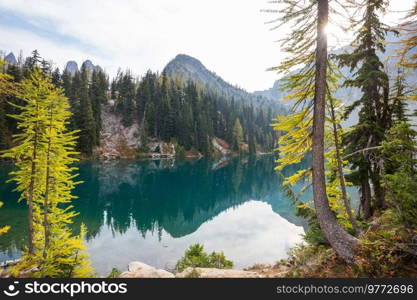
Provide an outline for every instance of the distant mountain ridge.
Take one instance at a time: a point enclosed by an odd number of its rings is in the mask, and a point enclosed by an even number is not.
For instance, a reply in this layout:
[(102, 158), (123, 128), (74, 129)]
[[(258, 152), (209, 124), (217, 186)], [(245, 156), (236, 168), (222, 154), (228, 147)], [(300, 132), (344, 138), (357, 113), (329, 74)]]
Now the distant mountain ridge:
[(227, 82), (215, 73), (209, 70), (197, 59), (191, 56), (184, 54), (178, 54), (175, 58), (170, 61), (165, 67), (163, 71), (170, 77), (179, 77), (185, 80), (191, 80), (216, 91), (220, 94), (228, 97), (232, 97), (237, 100), (241, 100), (253, 103), (254, 106), (265, 105), (281, 110), (285, 109), (283, 105), (277, 101), (263, 96), (264, 95), (257, 95), (248, 92), (241, 88), (234, 86)]
[[(382, 62), (387, 62), (386, 67), (391, 78), (394, 78), (397, 73), (397, 67), (396, 65), (397, 61), (394, 57), (397, 50), (402, 46), (398, 44), (399, 39), (394, 33), (388, 33), (387, 38), (386, 53), (378, 53)], [(261, 91), (255, 91), (253, 95), (261, 96), (270, 99), (270, 100), (279, 102), (289, 108), (293, 105), (293, 101), (284, 101), (284, 97), (289, 93), (280, 89), (282, 84), (282, 78), (275, 81), (272, 88)], [(351, 104), (361, 96), (361, 91), (356, 88), (339, 88), (335, 94), (336, 97), (344, 100), (346, 105)], [(407, 83), (414, 84), (417, 80), (417, 71), (408, 69), (406, 79)], [(342, 75), (346, 78), (352, 77), (352, 73), (349, 68), (346, 67), (341, 69)], [(335, 54), (340, 54), (346, 51), (348, 51), (350, 46), (344, 46), (331, 52)], [(349, 120), (348, 119), (347, 125), (353, 125), (357, 120), (357, 115), (353, 112)], [(409, 101), (409, 109), (412, 110), (417, 109), (417, 103)]]
[(77, 72), (79, 71), (79, 70), (77, 62), (70, 60), (72, 61), (68, 61), (64, 70), (64, 71), (69, 73), (69, 74), (73, 75)]
[(4, 61), (8, 64), (14, 65), (17, 64), (17, 60), (13, 52), (10, 52), (9, 54), (5, 56)]
[[(69, 61), (68, 61), (65, 68), (64, 67), (64, 71), (69, 73), (72, 75), (73, 75), (80, 70), (76, 61), (71, 60)], [(101, 67), (99, 65), (95, 65), (91, 62), (92, 61), (88, 59), (84, 61), (81, 66), (81, 69), (84, 68), (91, 71), (103, 71)]]
[[(76, 61), (72, 60), (69, 60), (66, 64), (64, 68), (64, 72), (67, 72), (73, 75), (80, 70)], [(87, 59), (82, 63), (81, 68), (86, 68), (87, 70), (94, 71), (103, 71), (103, 69), (98, 65), (94, 65), (91, 60)], [(16, 57), (13, 52), (9, 52), (8, 54), (4, 56), (4, 60), (7, 65), (17, 65), (18, 63)]]

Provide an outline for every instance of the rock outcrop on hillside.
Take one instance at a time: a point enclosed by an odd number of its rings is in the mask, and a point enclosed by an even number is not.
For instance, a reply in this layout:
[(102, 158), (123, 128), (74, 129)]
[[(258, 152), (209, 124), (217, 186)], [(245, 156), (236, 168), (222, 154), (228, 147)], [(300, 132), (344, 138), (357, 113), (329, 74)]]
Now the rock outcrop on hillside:
[(137, 149), (141, 146), (139, 123), (135, 122), (131, 125), (127, 127), (123, 126), (121, 121), (121, 117), (111, 111), (113, 107), (108, 106), (103, 108), (102, 113), (102, 128), (100, 136), (100, 146), (95, 149), (96, 157), (103, 159), (110, 159), (136, 157), (137, 153)]
[[(100, 136), (100, 145), (95, 150), (95, 157), (99, 159), (103, 159), (107, 160), (121, 158), (132, 158), (137, 156), (155, 159), (174, 159), (177, 154), (174, 143), (165, 142), (152, 138), (143, 138), (139, 123), (135, 121), (132, 125), (125, 127), (122, 123), (121, 116), (113, 111), (113, 105), (108, 105), (102, 109), (102, 128)], [(215, 150), (222, 156), (227, 156), (231, 154), (230, 148), (227, 142), (218, 138), (212, 138), (212, 144)], [(197, 151), (193, 150), (184, 152), (185, 158), (200, 158), (204, 156)]]
[[(145, 138), (142, 142), (141, 137), (143, 137), (139, 123), (135, 121), (132, 125), (125, 127), (121, 121), (121, 116), (114, 112), (112, 104), (103, 108), (102, 115), (102, 128), (100, 136), (100, 145), (95, 150), (95, 157), (101, 159), (107, 160), (121, 158), (132, 158), (138, 156), (154, 159), (172, 159), (176, 157), (176, 149), (174, 144), (150, 138)], [(230, 147), (226, 141), (216, 137), (212, 139), (212, 146), (218, 154), (224, 157), (232, 154)], [(183, 155), (187, 158), (200, 158), (204, 156), (196, 151), (186, 151)]]
[(223, 140), (215, 137), (215, 138), (212, 139), (212, 144), (215, 150), (216, 150), (222, 154), (224, 156), (226, 156), (230, 154), (231, 152), (229, 144)]
[(148, 142), (145, 147), (149, 150), (151, 158), (157, 159), (160, 158), (175, 158), (176, 152), (174, 144), (158, 141), (154, 141)]
[[(133, 158), (139, 156), (155, 159), (159, 159), (163, 158), (172, 159), (176, 157), (176, 150), (174, 144), (161, 141), (154, 139), (150, 139), (142, 140), (141, 129), (138, 122), (133, 122), (133, 124), (126, 127), (122, 124), (122, 120), (121, 116), (114, 112), (111, 104), (102, 109), (102, 128), (100, 136), (100, 146), (95, 149), (95, 155), (97, 158), (107, 160), (121, 158)], [(142, 151), (138, 151), (140, 147)]]

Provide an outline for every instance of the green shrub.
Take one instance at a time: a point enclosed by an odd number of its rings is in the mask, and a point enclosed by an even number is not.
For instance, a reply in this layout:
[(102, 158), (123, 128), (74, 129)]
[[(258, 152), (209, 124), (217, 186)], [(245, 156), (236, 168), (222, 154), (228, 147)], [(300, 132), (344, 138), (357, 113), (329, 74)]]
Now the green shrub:
[(108, 274), (106, 278), (119, 278), (120, 274), (121, 276), (121, 271), (119, 269), (115, 268), (113, 268), (109, 274)]
[(383, 144), (382, 151), (384, 158), (385, 180), (385, 187), (387, 190), (388, 202), (395, 207), (399, 220), (405, 225), (410, 228), (417, 228), (417, 199), (416, 195), (417, 187), (417, 161), (415, 158), (415, 150), (417, 146), (416, 140), (417, 132), (413, 130), (409, 124), (405, 122), (399, 122), (393, 126), (387, 134), (386, 140)]
[(184, 158), (185, 154), (185, 148), (179, 145), (177, 145), (176, 147), (175, 145), (176, 152), (176, 156), (180, 158)]
[(176, 268), (180, 273), (188, 267), (196, 268), (197, 267), (213, 268), (226, 269), (233, 267), (233, 262), (226, 259), (226, 258), (223, 252), (218, 253), (214, 252), (208, 254), (204, 252), (204, 246), (200, 244), (194, 244), (189, 247), (185, 252), (184, 256), (176, 263)]
[(175, 148), (176, 156), (180, 158), (183, 158), (185, 155), (185, 148), (179, 144), (178, 140), (176, 138), (172, 138), (170, 141), (174, 146)]
[(402, 167), (402, 168), (392, 175), (386, 175), (387, 181), (386, 185), (390, 191), (389, 199), (397, 208), (398, 219), (404, 224), (410, 228), (417, 228), (417, 176), (413, 176)]
[(201, 276), (201, 275), (196, 269), (192, 269), (191, 272), (190, 272), (184, 277), (187, 278), (200, 278)]
[(357, 276), (364, 277), (374, 277), (378, 278), (389, 277), (416, 277), (417, 273), (417, 262), (415, 254), (415, 246), (414, 242), (415, 236), (415, 232), (402, 224), (402, 222), (398, 223), (398, 213), (393, 208), (385, 211), (383, 215), (379, 218), (376, 227), (365, 233), (362, 237), (359, 245), (356, 250), (357, 258)]
[(308, 228), (302, 238), (308, 243), (315, 246), (322, 245), (329, 245), (327, 239), (321, 229), (316, 214), (315, 210), (308, 203), (304, 203), (306, 204), (296, 206), (296, 216), (302, 217), (307, 220), (308, 224)]

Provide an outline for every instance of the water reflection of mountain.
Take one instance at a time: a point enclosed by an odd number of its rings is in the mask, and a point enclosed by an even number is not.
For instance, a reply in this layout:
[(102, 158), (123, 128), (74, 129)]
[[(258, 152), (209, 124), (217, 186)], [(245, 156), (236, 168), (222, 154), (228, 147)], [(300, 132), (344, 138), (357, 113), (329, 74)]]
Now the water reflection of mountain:
[[(138, 161), (86, 162), (80, 164), (80, 179), (85, 182), (78, 186), (75, 192), (80, 198), (74, 201), (74, 209), (80, 213), (76, 218), (74, 225), (77, 229), (82, 221), (88, 228), (88, 239), (92, 239), (99, 234), (103, 225), (109, 226), (115, 233), (123, 233), (134, 225), (144, 236), (149, 232), (159, 233), (163, 229), (174, 237), (180, 237), (195, 232), (201, 225), (224, 211), (250, 200), (257, 200), (269, 203), (274, 211), (294, 224), (300, 224), (301, 220), (294, 216), (294, 208), (281, 189), (279, 179), (274, 171), (274, 157), (263, 157), (256, 159), (234, 159), (219, 161), (204, 159), (193, 161)], [(0, 214), (0, 224), (11, 224), (14, 230), (0, 239), (0, 251), (10, 250), (12, 245), (19, 248), (23, 245), (26, 228), (25, 205), (14, 203), (16, 195), (10, 193), (11, 185), (0, 187), (1, 199), (14, 200), (5, 205)], [(4, 179), (4, 174), (0, 174), (0, 180)], [(4, 218), (5, 215), (14, 216), (9, 218)]]
[(294, 208), (279, 188), (279, 180), (273, 170), (274, 162), (272, 156), (254, 160), (233, 159), (222, 163), (220, 168), (216, 162), (209, 160), (201, 160), (189, 162), (156, 161), (152, 162), (142, 161), (129, 162), (129, 161), (102, 163), (85, 163), (80, 169), (81, 178), (87, 181), (77, 189), (77, 194), (83, 195), (82, 200), (77, 202), (75, 206), (80, 215), (77, 221), (85, 223), (89, 230), (89, 236), (92, 237), (99, 232), (101, 226), (105, 222), (116, 232), (123, 233), (131, 226), (135, 226), (144, 235), (149, 231), (154, 232), (163, 228), (174, 237), (180, 237), (194, 232), (205, 222), (213, 218), (223, 211), (243, 203), (251, 199), (268, 202), (277, 213), (292, 222), (299, 224), (300, 220), (294, 217)]

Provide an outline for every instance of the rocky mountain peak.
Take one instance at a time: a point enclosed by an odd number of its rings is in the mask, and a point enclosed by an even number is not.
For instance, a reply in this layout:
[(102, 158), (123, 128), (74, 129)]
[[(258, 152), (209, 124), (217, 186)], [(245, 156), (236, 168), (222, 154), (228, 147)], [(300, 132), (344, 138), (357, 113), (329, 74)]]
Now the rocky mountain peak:
[(17, 64), (17, 60), (13, 52), (10, 52), (4, 59), (7, 64), (13, 65)]
[(207, 69), (200, 60), (185, 54), (179, 54), (168, 63), (164, 69), (164, 72), (170, 77), (179, 77), (185, 80), (190, 80), (208, 88), (212, 89), (225, 96), (253, 104), (254, 105), (267, 105), (281, 110), (284, 107), (276, 101), (272, 101), (265, 97), (256, 95), (229, 83), (215, 73)]
[(72, 75), (76, 74), (75, 73), (79, 71), (78, 65), (77, 62), (70, 60), (72, 61), (68, 61), (65, 68), (65, 72), (67, 72), (71, 74)]
[(177, 64), (188, 65), (196, 67), (203, 69), (205, 69), (204, 65), (197, 59), (191, 56), (184, 54), (178, 54), (174, 59), (170, 61), (166, 68), (169, 68)]
[[(84, 61), (81, 66), (81, 69), (85, 68), (87, 70), (93, 72), (93, 71), (100, 72), (100, 71), (103, 72), (103, 69), (98, 65), (94, 65), (91, 60), (88, 59)], [(65, 71), (69, 72), (72, 76), (73, 75), (80, 70), (76, 61), (71, 60), (67, 62), (65, 69)]]
[(95, 68), (94, 64), (90, 61), (92, 60), (88, 60), (88, 59), (84, 61), (81, 67), (81, 69), (85, 68), (85, 69), (93, 71)]

